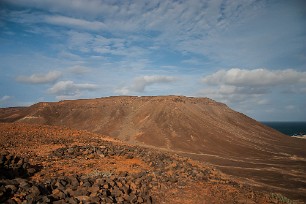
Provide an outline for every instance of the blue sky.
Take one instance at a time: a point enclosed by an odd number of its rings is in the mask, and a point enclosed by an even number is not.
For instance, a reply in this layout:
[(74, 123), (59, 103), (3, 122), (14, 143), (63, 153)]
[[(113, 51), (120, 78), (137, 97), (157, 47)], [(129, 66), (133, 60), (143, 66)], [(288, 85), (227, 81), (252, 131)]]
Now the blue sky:
[(0, 107), (31, 105), (40, 101), (54, 101), (83, 98), (96, 98), (114, 95), (181, 95), (211, 98), (225, 103), (230, 107), (260, 121), (274, 120), (279, 121), (306, 121), (306, 2), (302, 0), (255, 0), (205, 0), (173, 1), (157, 0), (151, 1), (141, 0), (135, 1), (95, 0), (0, 0)]

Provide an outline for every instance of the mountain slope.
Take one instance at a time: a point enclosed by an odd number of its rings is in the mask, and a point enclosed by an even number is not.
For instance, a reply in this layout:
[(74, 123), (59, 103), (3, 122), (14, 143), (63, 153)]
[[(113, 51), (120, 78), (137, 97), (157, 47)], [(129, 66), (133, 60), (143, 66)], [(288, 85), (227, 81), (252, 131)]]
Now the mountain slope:
[[(39, 103), (27, 108), (11, 111), (11, 114), (0, 113), (1, 122), (9, 121), (64, 126), (73, 128), (86, 130), (111, 136), (132, 143), (138, 143), (187, 152), (226, 155), (239, 155), (244, 151), (253, 156), (276, 152), (281, 148), (284, 153), (293, 151), (288, 142), (289, 138), (267, 127), (244, 115), (232, 110), (225, 105), (206, 98), (190, 98), (178, 96), (164, 96), (162, 97), (112, 97), (97, 99), (86, 100), (66, 101), (55, 103)], [(299, 154), (304, 154), (303, 149), (296, 147), (294, 150)], [(294, 146), (299, 142), (294, 141)]]

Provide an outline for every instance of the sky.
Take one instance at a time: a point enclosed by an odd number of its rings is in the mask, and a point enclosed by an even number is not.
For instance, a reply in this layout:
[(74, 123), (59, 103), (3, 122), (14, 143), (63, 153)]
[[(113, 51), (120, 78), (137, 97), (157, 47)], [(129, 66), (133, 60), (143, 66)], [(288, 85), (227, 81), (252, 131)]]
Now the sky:
[(300, 0), (166, 0), (37, 0), (0, 0), (0, 107), (27, 106), (39, 102), (86, 98), (97, 98), (118, 95), (182, 95), (196, 97), (207, 97), (226, 104), (231, 108), (260, 121), (306, 121), (306, 0)]

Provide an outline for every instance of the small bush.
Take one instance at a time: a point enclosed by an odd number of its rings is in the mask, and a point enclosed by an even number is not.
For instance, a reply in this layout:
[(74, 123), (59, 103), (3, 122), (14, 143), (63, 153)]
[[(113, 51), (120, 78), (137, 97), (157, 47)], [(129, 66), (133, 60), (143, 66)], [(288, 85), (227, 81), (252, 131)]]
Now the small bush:
[(288, 198), (281, 194), (277, 193), (272, 193), (271, 196), (272, 199), (276, 200), (281, 203), (289, 204), (293, 204), (295, 203)]

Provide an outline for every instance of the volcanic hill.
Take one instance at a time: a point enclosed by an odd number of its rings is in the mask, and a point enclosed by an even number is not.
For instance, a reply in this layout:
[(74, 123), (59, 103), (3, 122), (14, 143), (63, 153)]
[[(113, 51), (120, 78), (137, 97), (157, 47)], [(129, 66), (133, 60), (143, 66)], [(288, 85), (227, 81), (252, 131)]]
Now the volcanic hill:
[(130, 143), (170, 151), (201, 161), (209, 162), (226, 173), (245, 179), (245, 182), (257, 187), (283, 193), (292, 198), (306, 200), (306, 149), (305, 151), (306, 141), (286, 136), (248, 117), (229, 108), (225, 104), (219, 103), (207, 98), (197, 98), (178, 96), (132, 97), (111, 97), (95, 99), (71, 100), (50, 103), (42, 102), (29, 107), (0, 109), (0, 122), (26, 123), (68, 127), (77, 130), (86, 130), (94, 133), (106, 135)]

